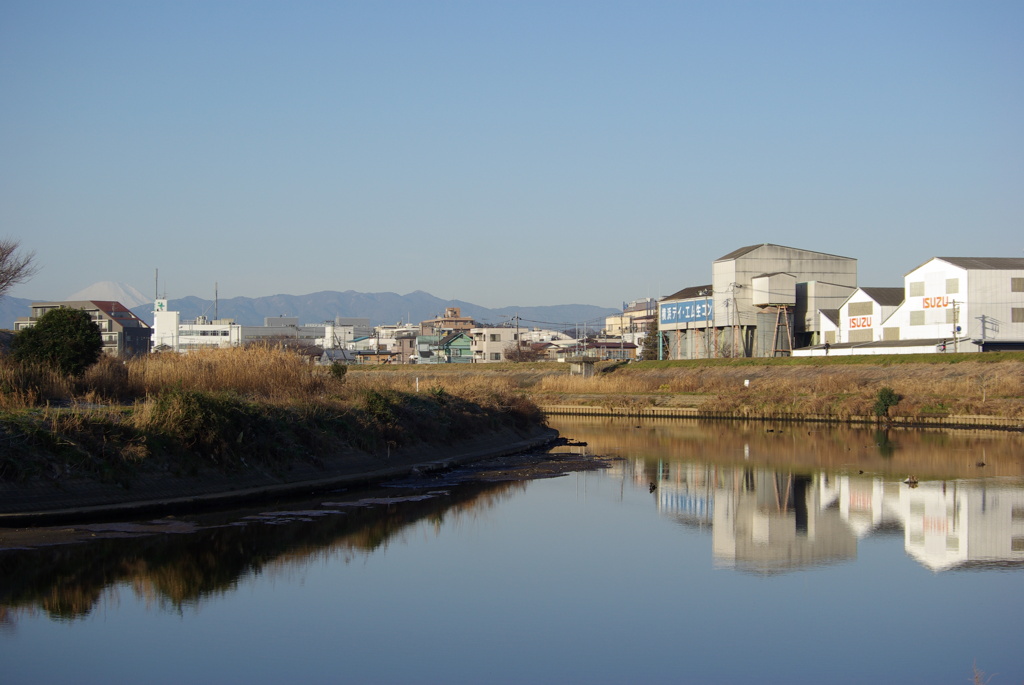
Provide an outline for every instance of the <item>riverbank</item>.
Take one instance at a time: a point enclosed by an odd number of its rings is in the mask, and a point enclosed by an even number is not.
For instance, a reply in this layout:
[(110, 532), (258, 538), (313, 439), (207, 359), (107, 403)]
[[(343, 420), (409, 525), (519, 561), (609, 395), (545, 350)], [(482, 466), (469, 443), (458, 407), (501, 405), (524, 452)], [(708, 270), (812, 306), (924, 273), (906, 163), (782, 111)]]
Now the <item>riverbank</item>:
[(9, 527), (120, 516), (164, 515), (363, 486), (416, 473), (420, 474), (448, 469), (454, 466), (541, 448), (557, 439), (557, 432), (540, 425), (521, 429), (505, 428), (445, 444), (420, 444), (377, 454), (353, 450), (336, 450), (316, 455), (298, 455), (272, 469), (255, 466), (226, 470), (203, 465), (188, 475), (177, 475), (160, 468), (138, 468), (129, 481), (116, 482), (86, 475), (60, 478), (39, 477), (19, 482), (0, 482), (0, 526)]
[(346, 367), (321, 367), (309, 364), (297, 355), (277, 348), (238, 348), (179, 355), (151, 355), (124, 363), (106, 358), (80, 378), (64, 379), (45, 369), (21, 366), (0, 357), (0, 517), (23, 520), (83, 518), (115, 511), (170, 511), (234, 501), (340, 487), (398, 475), (415, 466), (438, 468), (453, 461), (477, 459), (532, 447), (555, 438), (543, 425), (543, 413), (522, 394), (504, 392), (479, 381), (406, 388), (381, 374), (347, 378)]
[[(452, 384), (465, 375), (489, 379), (492, 386), (524, 394), (549, 413), (654, 418), (707, 418), (781, 421), (807, 421), (854, 425), (881, 424), (890, 426), (1024, 430), (1024, 353), (1005, 352), (988, 354), (905, 355), (825, 358), (729, 359), (629, 363), (599, 362), (591, 379), (570, 375), (568, 365), (558, 363), (451, 365), (392, 367), (387, 372), (407, 383)], [(880, 392), (889, 389), (884, 407), (878, 407)], [(357, 377), (363, 370), (352, 369)]]
[[(184, 357), (157, 355), (122, 367), (109, 364), (79, 382), (77, 396), (68, 387), (53, 385), (57, 398), (41, 403), (39, 388), (9, 391), (17, 378), (6, 377), (0, 419), (0, 520), (64, 520), (116, 511), (162, 512), (353, 485), (394, 477), (417, 467), (429, 469), (535, 447), (556, 437), (543, 427), (544, 415), (620, 416), (638, 419), (697, 418), (877, 425), (888, 427), (977, 428), (1024, 431), (1024, 354), (930, 355), (926, 358), (730, 359), (683, 362), (599, 363), (593, 378), (570, 377), (568, 365), (555, 363), (355, 367), (346, 370), (315, 368), (273, 351), (230, 350)], [(874, 412), (881, 390), (889, 388), (893, 402)]]

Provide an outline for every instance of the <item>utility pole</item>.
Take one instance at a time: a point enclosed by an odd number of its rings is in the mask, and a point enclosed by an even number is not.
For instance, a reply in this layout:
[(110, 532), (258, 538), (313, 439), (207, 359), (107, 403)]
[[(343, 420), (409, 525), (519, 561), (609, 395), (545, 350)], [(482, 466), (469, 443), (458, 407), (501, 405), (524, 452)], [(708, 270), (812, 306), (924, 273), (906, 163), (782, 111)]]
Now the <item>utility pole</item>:
[(953, 313), (953, 330), (954, 352), (958, 352), (959, 335), (960, 331), (959, 322), (959, 304), (955, 299), (952, 301)]
[(515, 316), (516, 326), (516, 343), (517, 347), (516, 362), (521, 361), (522, 349), (520, 335), (519, 322), (520, 324), (520, 318), (517, 311)]
[(980, 323), (981, 334), (980, 337), (983, 342), (986, 338), (987, 328), (987, 315), (980, 315), (982, 316), (975, 317)]

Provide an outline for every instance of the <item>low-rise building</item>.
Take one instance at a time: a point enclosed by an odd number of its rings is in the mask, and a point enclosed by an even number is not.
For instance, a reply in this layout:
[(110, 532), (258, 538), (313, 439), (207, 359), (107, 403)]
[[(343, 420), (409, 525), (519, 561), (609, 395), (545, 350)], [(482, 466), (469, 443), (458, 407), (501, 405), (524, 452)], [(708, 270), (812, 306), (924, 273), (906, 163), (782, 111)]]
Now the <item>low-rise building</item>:
[(472, 358), (477, 362), (496, 362), (503, 361), (505, 351), (509, 346), (513, 346), (520, 342), (520, 333), (516, 328), (508, 327), (478, 327), (470, 329), (470, 334), (472, 341), (471, 350)]
[(167, 310), (167, 300), (158, 298), (154, 304), (154, 323), (153, 342), (155, 351), (168, 351), (183, 352), (204, 349), (233, 347), (258, 343), (276, 344), (315, 347), (323, 344), (326, 326), (322, 324), (299, 325), (296, 317), (265, 317), (263, 326), (242, 326), (233, 319), (210, 319), (202, 315), (193, 320), (182, 321), (179, 312)]
[(125, 357), (149, 353), (153, 334), (153, 329), (122, 304), (115, 301), (83, 301), (38, 302), (31, 304), (31, 316), (18, 318), (14, 323), (15, 331), (33, 327), (44, 314), (50, 310), (62, 308), (78, 309), (87, 313), (99, 329), (103, 340), (103, 353), (111, 356)]
[(620, 336), (645, 332), (658, 314), (658, 301), (654, 298), (645, 298), (623, 304), (623, 309), (621, 313), (611, 315), (605, 318), (605, 334), (609, 336)]
[(450, 307), (445, 310), (444, 316), (438, 316), (433, 319), (422, 321), (420, 325), (420, 331), (421, 335), (437, 335), (455, 332), (469, 332), (476, 324), (472, 318), (462, 316), (460, 308), (456, 307)]

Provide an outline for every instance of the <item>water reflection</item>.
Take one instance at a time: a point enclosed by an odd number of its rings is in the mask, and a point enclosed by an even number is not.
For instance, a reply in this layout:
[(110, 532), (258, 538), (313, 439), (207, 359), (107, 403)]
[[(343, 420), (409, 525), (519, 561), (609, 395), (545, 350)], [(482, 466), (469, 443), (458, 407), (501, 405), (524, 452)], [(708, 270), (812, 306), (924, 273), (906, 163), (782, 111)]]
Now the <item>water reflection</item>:
[[(929, 570), (1024, 568), (1024, 491), (1020, 458), (1021, 436), (1010, 434), (879, 433), (870, 430), (803, 428), (676, 421), (643, 423), (588, 419), (551, 421), (565, 435), (587, 444), (570, 449), (614, 458), (598, 478), (611, 479), (649, 495), (658, 513), (710, 536), (713, 565), (766, 575), (854, 560), (861, 540), (874, 536), (903, 535), (906, 553)], [(348, 563), (388, 546), (415, 526), (433, 532), (521, 495), (529, 483), (465, 481), (447, 474), (446, 479), (346, 497), (340, 494), (281, 506), (175, 519), (0, 533), (0, 626), (12, 627), (20, 616), (42, 614), (61, 621), (87, 617), (115, 587), (127, 587), (149, 607), (178, 612), (235, 590), (242, 579), (260, 574), (281, 574), (320, 560)], [(901, 482), (909, 473), (918, 474), (920, 485), (912, 488)]]
[(0, 531), (0, 625), (11, 626), (19, 616), (42, 612), (56, 620), (72, 620), (88, 616), (113, 586), (126, 585), (149, 606), (178, 612), (235, 589), (243, 577), (286, 572), (289, 568), (327, 559), (347, 563), (385, 547), (417, 523), (436, 528), (459, 517), (490, 508), (526, 487), (521, 481), (485, 484), (466, 484), (457, 488), (398, 496), (393, 492), (367, 493), (347, 499), (340, 494), (275, 509), (264, 508), (193, 517), (130, 523), (108, 523), (17, 531)]
[[(1002, 568), (1024, 565), (1024, 493), (1019, 455), (1020, 436), (1004, 434), (869, 431), (852, 429), (819, 430), (788, 426), (783, 428), (755, 424), (728, 426), (699, 422), (670, 422), (637, 424), (620, 420), (574, 419), (554, 422), (559, 431), (587, 442), (589, 450), (626, 457), (616, 476), (632, 481), (638, 488), (648, 482), (660, 512), (687, 525), (711, 529), (714, 563), (760, 573), (774, 573), (856, 558), (858, 540), (873, 535), (903, 534), (907, 553), (931, 570)], [(916, 470), (930, 475), (911, 485), (903, 483), (900, 474)], [(982, 467), (999, 478), (977, 478)], [(825, 463), (830, 470), (814, 468)]]

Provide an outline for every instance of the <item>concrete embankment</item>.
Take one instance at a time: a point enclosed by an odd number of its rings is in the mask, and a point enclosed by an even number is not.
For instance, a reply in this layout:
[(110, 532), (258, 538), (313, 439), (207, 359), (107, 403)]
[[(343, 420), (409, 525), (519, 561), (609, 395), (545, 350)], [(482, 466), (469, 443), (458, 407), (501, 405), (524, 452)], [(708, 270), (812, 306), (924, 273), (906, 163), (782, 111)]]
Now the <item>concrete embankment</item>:
[(372, 454), (354, 451), (316, 460), (298, 458), (273, 472), (258, 468), (221, 472), (208, 468), (189, 476), (178, 476), (161, 472), (139, 472), (127, 486), (86, 478), (64, 479), (35, 479), (30, 482), (0, 483), (0, 526), (11, 527), (119, 516), (158, 515), (356, 487), (403, 476), (414, 471), (424, 472), (540, 448), (556, 439), (557, 431), (538, 426), (525, 431), (506, 429), (447, 445), (420, 445), (384, 454)]
[(998, 416), (972, 415), (932, 416), (895, 416), (882, 419), (875, 416), (841, 416), (807, 413), (765, 412), (748, 411), (734, 412), (710, 411), (694, 407), (630, 406), (626, 407), (560, 404), (562, 405), (540, 405), (541, 409), (546, 415), (627, 417), (641, 419), (687, 418), (692, 419), (751, 420), (779, 422), (806, 422), (848, 425), (883, 425), (887, 427), (988, 429), (1024, 431), (1024, 419)]

